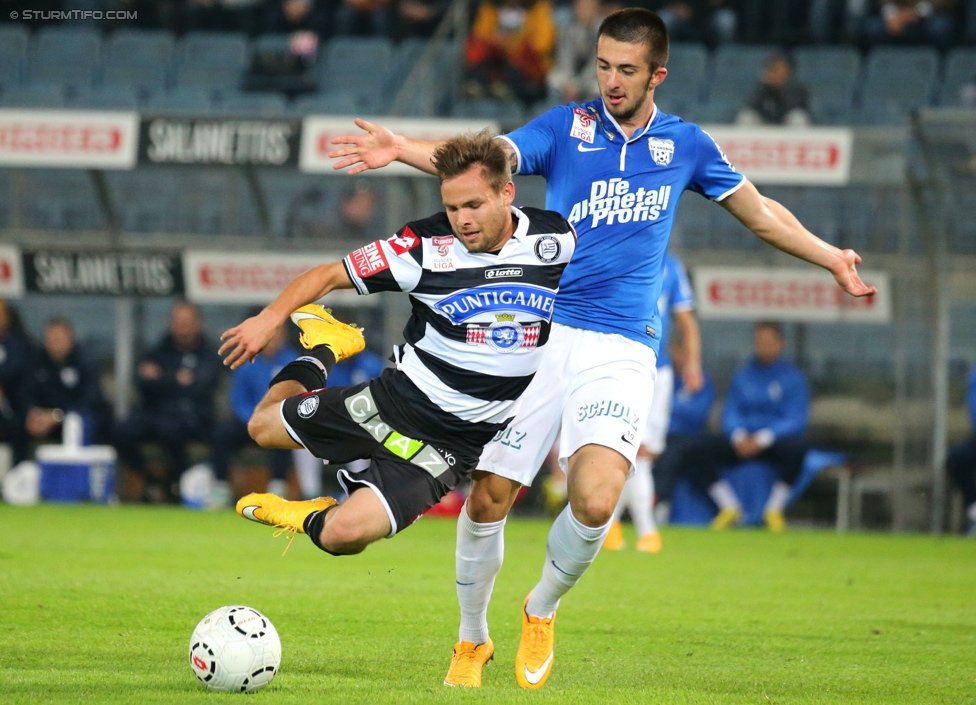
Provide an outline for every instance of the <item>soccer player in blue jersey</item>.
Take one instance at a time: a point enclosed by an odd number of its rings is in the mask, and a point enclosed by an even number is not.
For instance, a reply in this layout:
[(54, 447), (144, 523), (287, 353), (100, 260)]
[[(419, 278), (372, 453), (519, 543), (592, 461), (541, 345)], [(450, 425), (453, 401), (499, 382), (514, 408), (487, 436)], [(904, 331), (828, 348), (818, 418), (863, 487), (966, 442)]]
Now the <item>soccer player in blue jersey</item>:
[[(600, 549), (623, 484), (632, 468), (653, 390), (661, 324), (656, 304), (660, 292), (663, 264), (678, 199), (688, 189), (719, 203), (757, 235), (777, 248), (829, 270), (842, 288), (856, 297), (875, 293), (857, 275), (858, 254), (829, 245), (805, 229), (787, 209), (765, 197), (729, 163), (713, 140), (697, 126), (656, 110), (653, 91), (666, 79), (669, 44), (665, 25), (652, 11), (630, 8), (610, 14), (599, 27), (596, 67), (601, 97), (581, 105), (558, 106), (504, 137), (516, 173), (544, 175), (547, 180), (547, 207), (568, 217), (580, 236), (576, 253), (563, 274), (550, 337), (539, 372), (522, 397), (522, 406), (509, 427), (484, 449), (472, 489), (458, 522), (457, 583), (462, 622), (446, 684), (480, 686), (482, 666), (493, 655), (486, 619), (489, 597), (502, 562), (504, 521), (521, 486), (530, 484), (558, 432), (560, 462), (568, 468), (569, 507), (553, 521), (541, 580), (528, 595), (522, 611), (522, 635), (515, 661), (517, 683), (526, 689), (543, 687), (554, 660), (554, 618), (561, 597), (577, 583)], [(437, 143), (406, 139), (379, 125), (355, 121), (365, 134), (333, 138), (335, 169), (348, 168), (351, 175), (398, 160), (433, 174), (431, 155)]]
[(674, 373), (668, 352), (669, 332), (672, 316), (679, 329), (687, 357), (681, 371), (685, 388), (691, 393), (697, 393), (702, 386), (700, 331), (694, 313), (694, 296), (683, 264), (675, 255), (667, 254), (665, 260), (661, 294), (658, 299), (658, 310), (661, 324), (655, 388), (637, 455), (634, 472), (625, 483), (613, 515), (613, 520), (604, 542), (604, 549), (621, 551), (625, 546), (620, 519), (624, 511), (628, 510), (638, 536), (636, 547), (639, 552), (658, 553), (662, 547), (662, 539), (652, 511), (655, 488), (652, 466), (665, 449), (671, 411), (671, 404), (674, 386)]

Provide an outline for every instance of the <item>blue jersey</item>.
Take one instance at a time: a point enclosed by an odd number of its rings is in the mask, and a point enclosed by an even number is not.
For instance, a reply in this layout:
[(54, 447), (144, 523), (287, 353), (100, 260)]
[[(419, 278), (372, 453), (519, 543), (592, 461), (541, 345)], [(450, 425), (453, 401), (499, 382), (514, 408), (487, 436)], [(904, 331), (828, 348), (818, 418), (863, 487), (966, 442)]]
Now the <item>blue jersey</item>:
[(505, 137), (517, 151), (517, 173), (543, 175), (547, 182), (547, 208), (563, 214), (574, 226), (578, 235), (577, 251), (563, 274), (552, 320), (578, 328), (619, 334), (659, 350), (661, 322), (656, 303), (661, 292), (664, 260), (679, 197), (687, 188), (714, 200), (722, 200), (745, 183), (709, 135), (693, 124), (655, 110), (647, 126), (627, 139), (614, 119), (605, 112), (601, 98), (581, 105), (570, 104), (552, 109)]
[(671, 360), (667, 351), (667, 347), (671, 315), (676, 312), (693, 310), (694, 306), (693, 292), (684, 267), (680, 260), (674, 255), (667, 254), (665, 258), (661, 293), (658, 299), (658, 311), (661, 318), (660, 331), (660, 348), (657, 359), (657, 368), (671, 366)]
[(793, 436), (804, 433), (807, 427), (810, 403), (806, 379), (802, 371), (790, 361), (781, 357), (769, 365), (763, 365), (755, 357), (734, 373), (727, 395), (722, 418), (722, 429), (728, 436), (740, 428), (751, 434), (766, 429), (772, 432), (774, 438)]

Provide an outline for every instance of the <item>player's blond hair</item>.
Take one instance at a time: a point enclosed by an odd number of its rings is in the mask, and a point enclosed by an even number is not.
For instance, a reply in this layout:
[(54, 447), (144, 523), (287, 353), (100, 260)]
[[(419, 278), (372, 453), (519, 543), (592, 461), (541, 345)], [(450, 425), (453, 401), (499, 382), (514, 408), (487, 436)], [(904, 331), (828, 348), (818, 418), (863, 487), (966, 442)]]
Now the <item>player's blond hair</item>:
[(485, 178), (494, 191), (500, 192), (512, 178), (508, 156), (502, 146), (489, 129), (485, 129), (477, 133), (468, 133), (451, 138), (437, 148), (432, 157), (438, 178), (441, 182), (462, 175), (473, 167), (481, 167)]

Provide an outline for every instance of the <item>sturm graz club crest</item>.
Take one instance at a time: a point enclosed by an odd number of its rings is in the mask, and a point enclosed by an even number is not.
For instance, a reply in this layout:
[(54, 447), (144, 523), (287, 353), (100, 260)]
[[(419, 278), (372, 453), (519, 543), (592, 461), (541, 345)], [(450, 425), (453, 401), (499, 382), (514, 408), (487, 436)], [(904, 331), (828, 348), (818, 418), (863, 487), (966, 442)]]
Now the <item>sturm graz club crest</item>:
[(660, 166), (667, 166), (672, 160), (675, 148), (673, 140), (668, 140), (651, 137), (648, 141), (648, 145), (653, 161)]
[(539, 260), (545, 263), (550, 263), (554, 261), (558, 258), (561, 251), (561, 247), (559, 241), (553, 236), (546, 235), (539, 238), (535, 244), (534, 250), (536, 255)]
[(521, 347), (524, 339), (524, 330), (522, 325), (516, 321), (514, 314), (496, 314), (496, 322), (491, 324), (486, 331), (485, 341), (487, 345), (497, 352), (502, 353), (509, 353)]
[(300, 417), (305, 418), (311, 417), (316, 411), (319, 405), (319, 399), (317, 395), (315, 396), (309, 396), (299, 403), (297, 411)]

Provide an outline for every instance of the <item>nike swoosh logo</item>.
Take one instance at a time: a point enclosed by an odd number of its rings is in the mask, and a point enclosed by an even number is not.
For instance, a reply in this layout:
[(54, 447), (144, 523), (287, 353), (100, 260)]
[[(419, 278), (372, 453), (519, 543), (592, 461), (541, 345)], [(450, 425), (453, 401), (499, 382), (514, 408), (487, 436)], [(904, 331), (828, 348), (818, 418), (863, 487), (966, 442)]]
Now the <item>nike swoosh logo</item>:
[(241, 514), (246, 518), (255, 522), (260, 523), (265, 523), (256, 517), (254, 513), (256, 509), (260, 508), (259, 505), (250, 505), (245, 507), (241, 510)]
[(585, 147), (582, 142), (578, 144), (578, 151), (583, 152), (588, 152), (601, 151), (607, 149), (604, 147)]
[(635, 445), (633, 441), (633, 440), (627, 438), (626, 435), (622, 435), (621, 438), (623, 441), (633, 446)]
[(546, 674), (553, 660), (554, 655), (551, 651), (546, 660), (538, 670), (534, 671), (530, 670), (528, 666), (524, 666), (524, 674), (526, 681), (533, 685), (538, 684)]

